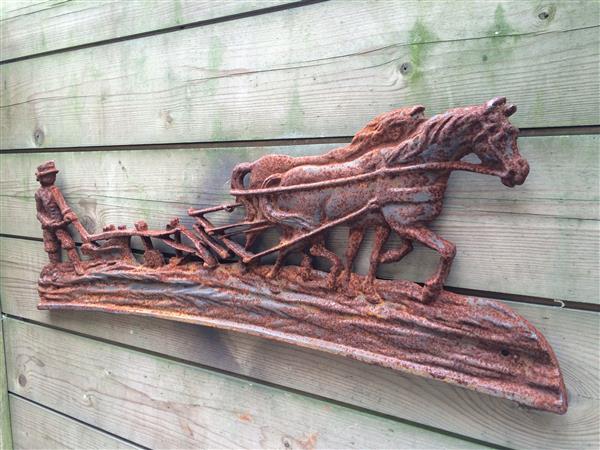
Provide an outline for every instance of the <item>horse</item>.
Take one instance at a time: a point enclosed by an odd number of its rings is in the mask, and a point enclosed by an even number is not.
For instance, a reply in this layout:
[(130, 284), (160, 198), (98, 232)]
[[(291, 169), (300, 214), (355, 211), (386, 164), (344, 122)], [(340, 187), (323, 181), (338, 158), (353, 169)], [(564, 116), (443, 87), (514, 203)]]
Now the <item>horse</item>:
[[(399, 144), (379, 147), (349, 161), (325, 165), (301, 165), (266, 178), (261, 186), (274, 193), (257, 195), (260, 216), (286, 230), (286, 236), (290, 239), (304, 235), (319, 236), (321, 230), (343, 222), (355, 228), (363, 228), (371, 224), (386, 225), (407, 242), (417, 241), (439, 253), (440, 261), (434, 274), (426, 281), (422, 291), (422, 301), (427, 304), (437, 297), (441, 291), (456, 252), (455, 246), (432, 231), (425, 225), (441, 214), (448, 178), (453, 170), (467, 170), (499, 177), (506, 186), (513, 187), (524, 182), (529, 172), (529, 165), (521, 155), (517, 144), (518, 130), (508, 119), (516, 110), (516, 105), (506, 105), (505, 97), (497, 97), (481, 105), (453, 109), (429, 119), (418, 126), (416, 132)], [(321, 254), (332, 261), (328, 284), (335, 286), (340, 267), (336, 255)], [(371, 260), (378, 264), (381, 248), (387, 236), (383, 232), (379, 238), (376, 254)], [(460, 160), (470, 154), (476, 155), (481, 161), (477, 164), (466, 163)]]
[[(425, 121), (423, 112), (425, 108), (421, 104), (409, 107), (402, 108), (381, 114), (373, 119), (355, 135), (349, 145), (342, 147), (336, 148), (322, 155), (294, 157), (288, 155), (272, 154), (264, 156), (253, 162), (240, 163), (233, 168), (231, 179), (231, 188), (235, 190), (260, 188), (269, 176), (285, 172), (295, 167), (306, 165), (323, 165), (353, 160), (378, 147), (398, 143), (410, 136), (420, 124)], [(245, 222), (262, 220), (257, 202), (254, 198), (239, 197), (235, 200), (244, 205), (246, 211)], [(250, 232), (246, 234), (245, 248), (249, 250), (259, 233)], [(244, 178), (249, 175), (248, 185), (244, 186)]]

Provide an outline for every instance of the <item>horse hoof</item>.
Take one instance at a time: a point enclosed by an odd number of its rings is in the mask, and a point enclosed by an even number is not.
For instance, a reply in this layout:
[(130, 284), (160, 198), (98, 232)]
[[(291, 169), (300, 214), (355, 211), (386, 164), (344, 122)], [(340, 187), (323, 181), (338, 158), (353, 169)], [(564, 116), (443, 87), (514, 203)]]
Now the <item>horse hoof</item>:
[(441, 289), (442, 288), (429, 285), (426, 284), (423, 288), (422, 291), (422, 297), (421, 299), (423, 304), (428, 304), (434, 301), (439, 295), (441, 291)]
[(375, 286), (373, 281), (367, 281), (363, 287), (362, 291), (366, 298), (369, 303), (374, 304), (382, 304), (385, 300), (377, 290)]
[(302, 269), (300, 272), (300, 276), (302, 280), (302, 281), (306, 282), (310, 280), (311, 278), (311, 269), (307, 269), (309, 268), (305, 269)]
[(352, 298), (356, 296), (357, 293), (353, 288), (350, 283), (342, 279), (340, 286), (340, 291), (344, 296), (348, 298)]
[(328, 290), (335, 291), (337, 290), (339, 286), (337, 282), (337, 276), (330, 274), (327, 279), (326, 283), (326, 287)]
[(366, 298), (367, 302), (374, 305), (378, 305), (384, 303), (385, 301), (380, 295), (379, 293), (375, 293), (375, 295), (371, 295), (373, 294), (366, 296)]
[(266, 274), (266, 278), (270, 280), (274, 279), (277, 275), (278, 273), (279, 272), (275, 270), (271, 270)]

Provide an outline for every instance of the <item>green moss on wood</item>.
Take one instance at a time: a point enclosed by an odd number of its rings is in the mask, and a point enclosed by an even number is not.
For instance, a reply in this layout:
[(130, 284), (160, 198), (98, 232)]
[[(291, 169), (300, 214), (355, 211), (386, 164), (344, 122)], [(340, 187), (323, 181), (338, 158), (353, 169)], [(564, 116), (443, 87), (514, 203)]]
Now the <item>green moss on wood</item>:
[(516, 30), (508, 23), (504, 9), (502, 5), (498, 4), (494, 13), (494, 21), (492, 26), (487, 31), (487, 33), (492, 39), (490, 44), (498, 50), (502, 46), (502, 50), (510, 50), (515, 41), (519, 38)]
[(206, 85), (207, 91), (207, 95), (213, 96), (216, 94), (219, 81), (218, 77), (219, 75), (219, 70), (223, 62), (223, 57), (225, 48), (221, 40), (218, 36), (213, 36), (210, 40), (207, 65), (208, 73), (208, 79)]
[(179, 0), (173, 0), (174, 13), (175, 19), (175, 23), (179, 25), (183, 23), (182, 8), (181, 1)]
[(409, 32), (410, 58), (413, 66), (411, 75), (409, 81), (413, 83), (422, 81), (423, 72), (422, 71), (428, 50), (427, 46), (438, 39), (436, 35), (426, 27), (420, 19), (417, 19), (414, 25)]
[(299, 132), (303, 131), (304, 123), (304, 111), (301, 104), (300, 95), (298, 87), (298, 81), (295, 79), (289, 106), (287, 114), (287, 126), (288, 130), (292, 133)]

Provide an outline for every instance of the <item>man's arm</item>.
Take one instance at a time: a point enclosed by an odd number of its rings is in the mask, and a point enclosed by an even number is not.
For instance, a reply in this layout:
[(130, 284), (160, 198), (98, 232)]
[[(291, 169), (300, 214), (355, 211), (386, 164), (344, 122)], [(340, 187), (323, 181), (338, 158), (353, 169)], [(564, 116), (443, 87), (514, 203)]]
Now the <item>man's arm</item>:
[(69, 222), (73, 222), (76, 218), (76, 217), (69, 206), (66, 202), (60, 190), (56, 186), (52, 186), (51, 189), (52, 194), (56, 202), (65, 221)]
[(37, 218), (40, 222), (42, 224), (42, 228), (47, 228), (50, 226), (51, 222), (47, 217), (45, 214), (45, 211), (43, 203), (38, 193), (36, 191), (35, 197), (37, 214)]

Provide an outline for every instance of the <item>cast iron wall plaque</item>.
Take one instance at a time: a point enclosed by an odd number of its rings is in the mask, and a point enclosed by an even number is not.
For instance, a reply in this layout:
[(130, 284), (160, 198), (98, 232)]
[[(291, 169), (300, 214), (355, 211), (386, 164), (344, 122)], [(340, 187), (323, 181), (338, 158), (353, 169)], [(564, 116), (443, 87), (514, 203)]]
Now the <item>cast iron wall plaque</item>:
[[(88, 234), (55, 185), (57, 170), (53, 160), (40, 165), (36, 174), (41, 186), (34, 198), (50, 263), (43, 268), (39, 281), (40, 309), (73, 309), (149, 315), (247, 333), (350, 357), (358, 360), (449, 382), (488, 394), (512, 399), (526, 406), (564, 414), (568, 404), (563, 380), (554, 352), (540, 332), (505, 305), (492, 300), (454, 294), (442, 289), (455, 255), (455, 246), (431, 230), (428, 224), (441, 213), (448, 178), (454, 169), (497, 176), (509, 188), (524, 183), (530, 169), (517, 146), (518, 131), (507, 119), (517, 110), (500, 96), (482, 105), (454, 109), (427, 119), (422, 106), (399, 109), (376, 117), (346, 146), (319, 156), (297, 157), (270, 155), (234, 167), (231, 180), (234, 203), (203, 209), (189, 209), (194, 226), (186, 227), (176, 217), (161, 230), (150, 230), (142, 220), (132, 227), (107, 225), (101, 233)], [(436, 270), (422, 286), (409, 281), (376, 279), (378, 265), (399, 260), (411, 251), (415, 241), (435, 250), (441, 256)], [(376, 230), (367, 276), (354, 274), (352, 265), (367, 229)], [(342, 224), (350, 230), (344, 260), (326, 246), (327, 231)], [(217, 226), (211, 222), (210, 213), (242, 209), (246, 215), (242, 221)], [(267, 250), (255, 250), (256, 241), (269, 229), (279, 234), (279, 242)], [(401, 238), (401, 246), (384, 251), (384, 244), (393, 232)], [(331, 264), (328, 272), (315, 269), (314, 257), (325, 258)], [(301, 255), (300, 265), (284, 265), (290, 252)], [(70, 230), (71, 225), (81, 237), (81, 258)], [(136, 255), (131, 246), (132, 238), (140, 241), (143, 251)], [(469, 154), (477, 155), (479, 164), (462, 161)], [(260, 260), (276, 253), (275, 263), (266, 264)], [(62, 263), (60, 250), (64, 248), (68, 260)]]

